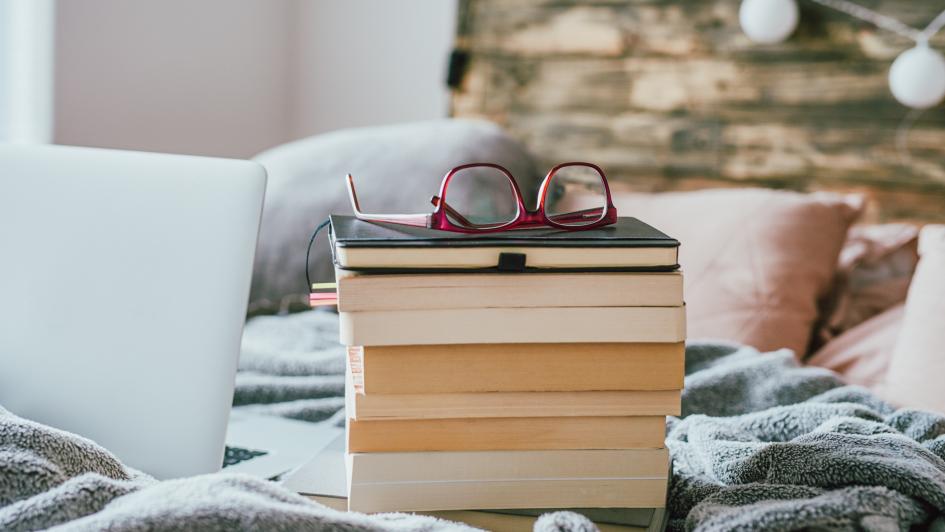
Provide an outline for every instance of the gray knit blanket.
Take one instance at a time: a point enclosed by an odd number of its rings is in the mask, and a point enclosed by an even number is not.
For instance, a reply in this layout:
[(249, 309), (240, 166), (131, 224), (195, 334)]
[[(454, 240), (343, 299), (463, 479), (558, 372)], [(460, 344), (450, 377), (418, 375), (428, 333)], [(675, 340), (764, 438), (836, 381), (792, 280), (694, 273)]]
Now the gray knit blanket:
[(686, 351), (686, 378), (681, 418), (670, 418), (667, 441), (675, 467), (668, 503), (672, 529), (717, 530), (776, 530), (823, 529), (892, 531), (918, 527), (945, 530), (945, 416), (911, 409), (897, 410), (862, 387), (846, 386), (833, 372), (821, 368), (800, 367), (788, 349), (765, 354), (746, 346), (690, 343)]
[[(799, 367), (789, 351), (762, 353), (747, 347), (714, 343), (691, 343), (687, 348), (687, 375), (682, 417), (670, 419), (667, 442), (674, 460), (674, 475), (668, 500), (672, 529), (715, 530), (792, 530), (796, 529), (905, 530), (911, 527), (945, 527), (945, 418), (924, 411), (896, 410), (861, 388), (846, 386), (830, 371)], [(272, 529), (277, 530), (410, 531), (471, 530), (465, 526), (428, 517), (402, 514), (368, 515), (334, 511), (264, 480), (224, 473), (160, 482), (123, 465), (108, 451), (83, 438), (16, 417), (0, 407), (0, 530), (227, 530)], [(330, 312), (308, 312), (289, 316), (255, 318), (247, 324), (233, 407), (321, 423), (334, 423), (343, 417), (343, 350), (337, 343), (337, 317)], [(596, 527), (574, 513), (554, 512), (539, 518), (535, 531), (590, 532)]]

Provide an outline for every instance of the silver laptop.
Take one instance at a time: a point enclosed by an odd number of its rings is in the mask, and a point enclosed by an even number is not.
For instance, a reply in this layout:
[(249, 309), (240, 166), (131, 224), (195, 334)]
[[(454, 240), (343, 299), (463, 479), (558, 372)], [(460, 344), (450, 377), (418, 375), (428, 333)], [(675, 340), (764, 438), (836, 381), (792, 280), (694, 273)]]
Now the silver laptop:
[[(0, 405), (20, 416), (88, 437), (116, 454), (123, 462), (162, 479), (219, 471), (221, 467), (266, 180), (265, 170), (256, 162), (70, 147), (7, 146), (0, 148)], [(231, 449), (227, 458), (239, 468), (264, 476), (275, 475), (307, 460), (303, 439), (310, 424), (242, 415), (229, 430), (232, 437), (249, 441), (247, 449)]]

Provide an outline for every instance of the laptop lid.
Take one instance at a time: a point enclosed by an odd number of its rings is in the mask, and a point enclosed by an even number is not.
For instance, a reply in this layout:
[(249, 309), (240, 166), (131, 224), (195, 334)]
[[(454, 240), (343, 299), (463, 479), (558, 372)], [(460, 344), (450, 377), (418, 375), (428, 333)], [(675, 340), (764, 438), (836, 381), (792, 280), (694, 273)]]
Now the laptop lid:
[(1, 146), (0, 157), (0, 405), (21, 416), (88, 437), (116, 454), (123, 462), (163, 479), (216, 471), (221, 465), (228, 412), (231, 402), (266, 179), (262, 166), (246, 161), (83, 148)]

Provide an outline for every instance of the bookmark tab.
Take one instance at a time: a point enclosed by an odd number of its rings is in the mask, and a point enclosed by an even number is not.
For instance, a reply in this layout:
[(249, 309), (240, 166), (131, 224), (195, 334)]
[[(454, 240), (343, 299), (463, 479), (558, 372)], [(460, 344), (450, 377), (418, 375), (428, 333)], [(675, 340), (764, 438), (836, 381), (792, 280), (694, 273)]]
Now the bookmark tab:
[(324, 282), (322, 283), (313, 283), (311, 286), (312, 291), (309, 296), (309, 303), (311, 307), (326, 306), (336, 306), (338, 302), (337, 291), (337, 284), (334, 282)]

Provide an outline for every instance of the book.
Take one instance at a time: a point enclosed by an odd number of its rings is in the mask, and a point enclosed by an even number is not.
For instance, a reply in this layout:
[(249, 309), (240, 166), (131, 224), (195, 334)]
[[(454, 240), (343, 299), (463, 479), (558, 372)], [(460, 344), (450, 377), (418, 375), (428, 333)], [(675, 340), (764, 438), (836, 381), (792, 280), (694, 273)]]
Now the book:
[(365, 484), (349, 486), (348, 499), (349, 510), (369, 513), (391, 511), (427, 511), (466, 508), (492, 508), (532, 506), (539, 508), (560, 508), (568, 505), (587, 506), (616, 507), (621, 505), (647, 507), (664, 504), (667, 482), (666, 478), (595, 478), (591, 479), (560, 479), (504, 480), (489, 482), (453, 482)]
[(684, 382), (685, 343), (668, 343), (467, 344), (449, 345), (349, 346), (347, 350), (349, 366), (354, 374), (356, 384), (364, 394), (429, 394), (475, 392), (659, 390), (680, 390)]
[(503, 417), (639, 416), (666, 415), (680, 415), (681, 395), (680, 390), (634, 391), (544, 392), (503, 392), (424, 394), (363, 394), (350, 384), (345, 388), (348, 395), (348, 415), (357, 420), (388, 419), (494, 418)]
[(675, 343), (684, 341), (686, 335), (685, 306), (672, 307), (550, 307), (524, 309), (492, 308), (387, 311), (340, 312), (340, 342), (347, 345), (406, 345), (500, 343), (573, 343), (654, 342)]
[[(669, 454), (665, 447), (648, 449), (602, 450), (542, 450), (530, 451), (508, 450), (484, 451), (346, 453), (346, 465), (348, 473), (348, 484), (376, 484), (426, 482), (487, 482), (513, 480), (582, 479), (608, 478), (619, 479), (666, 479), (668, 474)], [(477, 508), (470, 506), (463, 509)]]
[(545, 273), (533, 275), (509, 274), (421, 274), (353, 275), (343, 270), (336, 270), (339, 311), (350, 312), (363, 311), (438, 309), (470, 308), (590, 307), (614, 307), (681, 306), (683, 302), (683, 280), (681, 272), (623, 273)]
[(364, 271), (382, 271), (420, 269), (439, 270), (472, 269), (500, 270), (500, 254), (519, 255), (512, 262), (518, 270), (559, 269), (673, 270), (677, 268), (679, 242), (637, 219), (628, 217), (619, 218), (617, 224), (584, 231), (565, 231), (549, 228), (474, 234), (452, 232), (385, 223), (361, 221), (351, 216), (332, 215), (330, 236), (334, 263), (340, 268)]
[(559, 451), (433, 452), (346, 453), (346, 461), (349, 509), (366, 512), (405, 510), (421, 511), (467, 509), (591, 507), (664, 507), (668, 481), (669, 459), (667, 449), (655, 449)]
[(506, 532), (533, 532), (538, 516), (559, 510), (576, 512), (584, 515), (593, 521), (599, 532), (662, 532), (666, 527), (667, 514), (664, 508), (642, 509), (613, 509), (622, 514), (629, 514), (631, 521), (636, 522), (649, 518), (645, 523), (637, 524), (613, 524), (597, 519), (593, 509), (538, 509), (516, 513), (512, 511), (445, 511), (423, 512), (423, 514), (448, 520), (461, 522), (485, 530), (492, 530)]
[[(599, 532), (662, 532), (666, 525), (666, 515), (665, 508), (596, 509), (572, 508), (560, 509), (490, 510), (451, 510), (419, 512), (411, 511), (406, 513), (429, 516), (449, 521), (463, 523), (479, 529), (507, 532), (533, 532), (536, 519), (542, 514), (560, 511), (570, 511), (582, 514), (593, 521)], [(348, 511), (347, 495), (330, 496), (300, 492), (300, 494), (315, 502), (339, 511)], [(616, 524), (596, 519), (593, 510), (613, 510), (615, 515), (626, 513), (631, 524)]]
[(664, 446), (665, 430), (665, 416), (588, 416), (582, 417), (475, 418), (370, 420), (347, 419), (347, 435), (348, 451), (365, 453), (427, 451), (551, 450), (660, 448)]
[[(665, 526), (665, 509), (661, 507), (646, 508), (563, 508), (539, 509), (530, 508), (516, 509), (469, 510), (450, 510), (426, 512), (416, 512), (451, 521), (456, 521), (488, 530), (532, 532), (536, 516), (561, 509), (581, 513), (596, 523), (601, 532), (624, 532), (635, 530), (661, 531)], [(321, 450), (308, 462), (286, 476), (282, 482), (283, 487), (297, 492), (321, 504), (340, 511), (348, 511), (347, 488), (347, 476), (345, 463), (344, 436), (342, 435)]]

